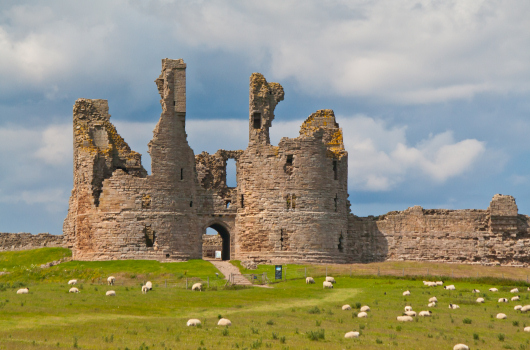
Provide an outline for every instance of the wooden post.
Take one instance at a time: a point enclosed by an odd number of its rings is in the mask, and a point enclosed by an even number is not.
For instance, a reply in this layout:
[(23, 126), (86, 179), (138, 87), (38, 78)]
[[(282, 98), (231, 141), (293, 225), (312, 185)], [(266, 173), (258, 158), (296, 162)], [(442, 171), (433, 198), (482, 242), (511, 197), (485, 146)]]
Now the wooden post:
[(188, 288), (188, 279), (186, 276), (186, 291)]

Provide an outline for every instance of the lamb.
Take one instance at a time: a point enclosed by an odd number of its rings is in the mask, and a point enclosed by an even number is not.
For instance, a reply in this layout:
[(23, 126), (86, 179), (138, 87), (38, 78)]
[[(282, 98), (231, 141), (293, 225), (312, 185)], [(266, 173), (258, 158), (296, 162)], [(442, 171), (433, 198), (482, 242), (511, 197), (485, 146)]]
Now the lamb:
[(78, 293), (80, 292), (78, 288), (73, 287), (69, 289), (69, 293)]
[(362, 306), (360, 309), (361, 312), (368, 312), (370, 311), (370, 307), (368, 306)]
[(73, 285), (77, 284), (77, 280), (75, 279), (71, 280), (68, 282), (68, 285)]
[(522, 309), (522, 305), (516, 305), (514, 308), (514, 310), (521, 310)]
[(476, 302), (479, 303), (484, 303), (485, 301), (485, 299), (481, 297), (477, 298)]
[(414, 309), (410, 306), (405, 306), (404, 310), (407, 311), (411, 311)]
[(435, 302), (431, 302), (433, 303), (429, 303), (428, 306), (429, 307), (436, 307), (437, 305), (437, 303)]
[(429, 302), (438, 302), (437, 298), (435, 297), (431, 297), (429, 300)]
[(437, 281), (435, 283), (439, 286), (441, 286), (445, 283), (442, 281)]
[(221, 318), (221, 320), (220, 318), (217, 325), (220, 326), (231, 326), (232, 324), (230, 320), (225, 318)]
[(413, 321), (413, 318), (410, 316), (397, 316), (397, 321), (402, 322), (409, 322)]
[(406, 311), (403, 313), (407, 316), (415, 317), (416, 316), (416, 312), (414, 311)]
[(149, 290), (152, 290), (152, 282), (148, 281), (147, 281), (145, 285)]
[(519, 292), (518, 288), (513, 288), (515, 289), (511, 289), (510, 292), (511, 293), (518, 293)]
[(406, 290), (408, 291), (403, 292), (403, 296), (410, 296), (411, 292), (410, 294), (410, 291)]
[(421, 311), (419, 314), (419, 316), (424, 317), (431, 316), (432, 312), (430, 311)]
[(511, 298), (511, 301), (519, 301), (520, 300), (520, 296), (515, 296)]
[(202, 283), (195, 283), (194, 285), (193, 283), (192, 290), (193, 291), (202, 291)]
[(106, 296), (116, 296), (116, 292), (114, 290), (110, 290), (106, 292)]
[(367, 318), (368, 316), (369, 315), (365, 312), (359, 312), (357, 316), (357, 317), (362, 318)]
[(456, 290), (455, 286), (454, 285), (450, 285), (448, 286), (444, 286), (444, 289), (449, 290)]
[(474, 289), (473, 288), (472, 293), (480, 293), (480, 290), (476, 289)]
[(528, 326), (524, 328), (524, 332), (530, 332), (530, 326)]
[(460, 308), (459, 305), (455, 304), (449, 304), (449, 308), (452, 309), (456, 309)]
[(492, 292), (498, 292), (498, 289), (496, 288), (490, 288), (489, 291)]
[(327, 277), (326, 278), (326, 282), (335, 283), (336, 283), (335, 279), (333, 277), (329, 276)]
[(307, 277), (306, 280), (306, 284), (314, 284), (315, 282), (313, 278), (311, 277)]
[(343, 305), (342, 308), (343, 311), (351, 310), (351, 306), (347, 304), (345, 305)]
[(323, 283), (323, 288), (333, 288), (333, 284), (331, 282), (325, 281)]
[(109, 276), (107, 280), (108, 284), (109, 285), (114, 285), (115, 281), (115, 277), (114, 276), (110, 276), (110, 278)]
[(25, 287), (27, 288), (24, 288), (17, 290), (17, 294), (28, 294), (29, 292), (29, 288)]
[(506, 314), (502, 313), (500, 313), (496, 315), (496, 318), (499, 319), (505, 319), (507, 318)]
[(189, 319), (187, 322), (187, 326), (196, 326), (201, 325), (201, 321), (197, 319)]
[(507, 303), (508, 301), (508, 299), (506, 298), (499, 298), (498, 301), (500, 304), (502, 302)]
[(358, 338), (360, 334), (361, 333), (357, 332), (352, 331), (350, 332), (349, 332), (345, 334), (345, 338)]
[(521, 312), (526, 312), (530, 310), (530, 305), (526, 305), (521, 308)]
[(469, 350), (469, 347), (467, 345), (463, 344), (456, 344), (453, 348), (453, 350)]
[(150, 289), (146, 286), (148, 285), (143, 285), (141, 289), (142, 293), (142, 294), (146, 294), (149, 290)]

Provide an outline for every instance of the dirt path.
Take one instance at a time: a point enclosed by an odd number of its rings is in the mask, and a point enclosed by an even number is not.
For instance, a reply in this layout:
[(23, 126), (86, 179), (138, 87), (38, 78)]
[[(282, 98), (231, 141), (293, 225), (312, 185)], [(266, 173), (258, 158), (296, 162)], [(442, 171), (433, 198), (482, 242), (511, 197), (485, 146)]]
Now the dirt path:
[(240, 272), (238, 268), (227, 261), (211, 260), (209, 261), (224, 275), (226, 280), (230, 280), (233, 284), (238, 285), (243, 285), (252, 286), (252, 283), (245, 278)]

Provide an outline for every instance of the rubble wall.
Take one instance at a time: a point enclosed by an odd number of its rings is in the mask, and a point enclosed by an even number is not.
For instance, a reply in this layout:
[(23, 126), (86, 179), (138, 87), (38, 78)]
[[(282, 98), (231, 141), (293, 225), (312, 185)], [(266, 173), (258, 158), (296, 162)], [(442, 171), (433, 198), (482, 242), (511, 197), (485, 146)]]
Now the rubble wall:
[(41, 233), (34, 235), (30, 233), (0, 233), (0, 251), (12, 251), (27, 250), (48, 247), (64, 247), (64, 239), (63, 235), (54, 235), (47, 233)]

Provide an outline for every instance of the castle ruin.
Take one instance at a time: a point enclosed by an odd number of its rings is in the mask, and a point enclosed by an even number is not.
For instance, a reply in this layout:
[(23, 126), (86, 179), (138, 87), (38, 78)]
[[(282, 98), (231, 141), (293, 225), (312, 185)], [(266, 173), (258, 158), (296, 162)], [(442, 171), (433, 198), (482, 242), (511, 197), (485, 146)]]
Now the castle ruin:
[[(348, 155), (344, 148), (342, 132), (332, 110), (324, 109), (311, 114), (302, 125), (297, 138), (282, 138), (277, 146), (271, 145), (269, 135), (276, 105), (285, 98), (281, 84), (267, 82), (263, 75), (254, 72), (250, 77), (249, 120), (249, 143), (245, 150), (220, 150), (213, 154), (202, 152), (196, 156), (188, 144), (185, 128), (186, 116), (186, 64), (181, 60), (162, 59), (162, 73), (155, 81), (161, 97), (162, 112), (148, 147), (152, 162), (150, 176), (143, 167), (140, 154), (131, 150), (111, 122), (107, 100), (77, 99), (73, 111), (74, 153), (74, 186), (63, 228), (65, 245), (71, 249), (75, 260), (146, 259), (172, 261), (203, 258), (203, 252), (210, 254), (214, 246), (220, 246), (223, 258), (273, 263), (290, 262), (331, 263), (367, 262), (389, 260), (429, 260), (477, 263), (528, 264), (529, 216), (519, 215), (513, 197), (496, 195), (487, 210), (428, 210), (417, 207), (376, 217), (360, 218), (350, 212), (347, 187)], [(236, 161), (237, 187), (228, 187), (226, 183), (226, 166), (228, 158)], [(202, 238), (209, 226), (219, 232), (220, 239)]]

